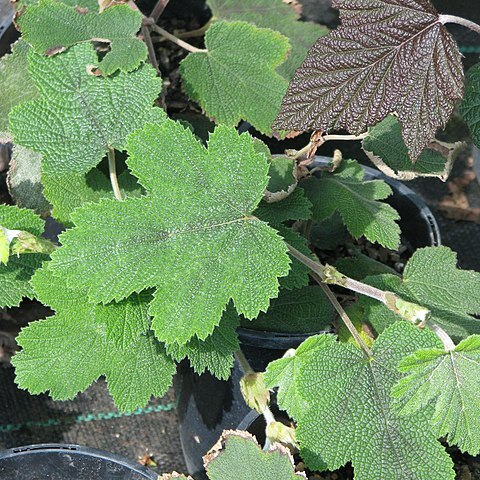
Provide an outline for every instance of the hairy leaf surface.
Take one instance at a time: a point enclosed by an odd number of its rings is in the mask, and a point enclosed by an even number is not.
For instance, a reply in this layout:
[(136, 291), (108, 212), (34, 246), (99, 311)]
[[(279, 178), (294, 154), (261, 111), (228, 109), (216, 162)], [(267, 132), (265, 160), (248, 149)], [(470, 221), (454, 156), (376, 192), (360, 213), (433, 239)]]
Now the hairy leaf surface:
[(29, 51), (30, 73), (40, 93), (40, 98), (22, 104), (13, 109), (10, 116), (10, 127), (16, 143), (41, 153), (43, 157), (42, 171), (51, 174), (85, 173), (98, 164), (106, 154), (109, 147), (124, 151), (126, 135), (141, 127), (147, 122), (162, 121), (165, 117), (163, 110), (152, 106), (161, 89), (161, 83), (152, 67), (145, 65), (131, 73), (121, 73), (107, 78), (90, 75), (86, 67), (97, 62), (97, 55), (90, 44), (80, 44), (61, 54), (50, 59)]
[(290, 39), (292, 49), (286, 61), (276, 69), (288, 80), (292, 78), (295, 71), (305, 58), (308, 50), (318, 38), (328, 33), (328, 28), (311, 22), (299, 21), (300, 14), (283, 0), (244, 0), (240, 2), (233, 0), (208, 0), (207, 3), (212, 11), (213, 17), (220, 20), (239, 21), (245, 21), (254, 24), (258, 27), (267, 28), (278, 31)]
[(460, 108), (461, 113), (470, 130), (473, 141), (478, 146), (480, 146), (480, 64), (477, 64), (469, 70), (467, 74), (465, 96)]
[(79, 43), (90, 41), (101, 41), (109, 44), (110, 49), (100, 62), (97, 58), (88, 65), (97, 66), (104, 75), (110, 75), (119, 70), (126, 72), (137, 69), (147, 56), (147, 46), (135, 35), (141, 28), (142, 16), (140, 12), (133, 10), (129, 5), (115, 5), (100, 13), (93, 11), (76, 8), (54, 0), (40, 0), (37, 5), (29, 6), (22, 15), (18, 17), (17, 22), (24, 38), (38, 53), (52, 55), (62, 51)]
[(178, 362), (187, 357), (190, 363), (196, 373), (201, 374), (207, 370), (218, 378), (226, 380), (230, 377), (231, 371), (234, 364), (234, 352), (240, 348), (236, 330), (239, 324), (239, 318), (233, 308), (228, 307), (222, 318), (220, 325), (215, 328), (212, 334), (202, 341), (194, 336), (187, 344), (181, 345), (173, 343), (167, 345), (167, 353)]
[(217, 22), (210, 27), (205, 36), (206, 52), (191, 53), (182, 61), (180, 69), (188, 95), (200, 104), (208, 116), (213, 117), (218, 124), (236, 126), (243, 118), (262, 133), (270, 135), (272, 131), (272, 124), (280, 108), (281, 100), (287, 89), (287, 81), (274, 69), (285, 60), (289, 47), (288, 39), (277, 32), (267, 29), (261, 29), (244, 22)]
[[(99, 11), (99, 4), (98, 0), (54, 0), (59, 1), (64, 4), (73, 7), (87, 8), (91, 11)], [(29, 6), (38, 4), (40, 0), (15, 0), (11, 2), (13, 7), (15, 11), (22, 12), (24, 8)]]
[[(1, 284), (0, 293), (0, 307), (5, 307), (18, 306), (23, 297), (33, 298), (34, 294), (33, 290), (30, 284), (30, 280), (36, 269), (40, 267), (42, 262), (48, 256), (41, 254), (25, 254), (18, 256), (14, 255), (10, 257), (7, 264), (0, 263), (0, 280)], [(28, 232), (36, 236), (40, 236), (44, 229), (44, 221), (34, 214), (31, 210), (23, 209), (14, 206), (0, 205), (0, 226), (10, 230), (20, 230)]]
[(433, 139), (438, 128), (445, 125), (453, 110), (455, 102), (463, 96), (463, 70), (460, 53), (453, 39), (441, 22), (438, 14), (429, 0), (409, 0), (405, 1), (377, 0), (362, 1), (352, 0), (333, 0), (332, 6), (340, 9), (341, 26), (326, 36), (319, 39), (309, 52), (303, 65), (297, 70), (282, 104), (282, 108), (273, 128), (298, 131), (315, 130), (325, 131), (345, 129), (354, 134), (359, 134), (382, 120), (390, 113), (396, 112), (403, 127), (402, 134), (410, 156), (415, 161), (423, 150)]
[(290, 333), (315, 333), (326, 329), (330, 329), (335, 316), (333, 307), (319, 286), (313, 285), (297, 289), (289, 290), (280, 290), (279, 296), (271, 301), (270, 307), (266, 313), (261, 313), (254, 321), (242, 321), (242, 325), (248, 328), (257, 330)]
[(396, 222), (399, 218), (398, 214), (390, 205), (379, 201), (388, 197), (392, 192), (390, 186), (381, 180), (364, 180), (364, 172), (362, 168), (356, 161), (348, 160), (343, 162), (340, 168), (333, 173), (323, 172), (321, 177), (312, 177), (301, 183), (313, 206), (313, 217), (317, 222), (321, 222), (332, 215), (335, 211), (339, 211), (350, 233), (356, 238), (363, 236), (373, 242), (377, 242), (388, 248), (394, 249), (398, 248), (400, 240), (400, 228)]
[[(97, 202), (103, 198), (115, 198), (110, 181), (105, 174), (97, 169), (93, 169), (85, 175), (84, 174), (42, 175), (42, 181), (44, 188), (44, 193), (53, 206), (52, 214), (55, 219), (66, 225), (72, 225), (71, 213), (77, 208), (89, 202)], [(126, 171), (118, 176), (118, 182), (123, 197), (136, 197), (141, 195), (142, 191), (135, 178)]]
[(203, 341), (219, 323), (225, 306), (233, 299), (237, 312), (251, 319), (268, 308), (269, 300), (278, 294), (278, 278), (287, 275), (290, 263), (284, 242), (274, 229), (251, 215), (260, 201), (267, 183), (268, 162), (265, 155), (255, 152), (252, 138), (247, 134), (239, 136), (234, 129), (221, 126), (211, 135), (207, 148), (197, 141), (193, 134), (178, 123), (168, 120), (162, 125), (147, 125), (143, 130), (131, 135), (128, 142), (129, 168), (146, 190), (148, 196), (121, 201), (105, 200), (76, 210), (72, 217), (76, 227), (61, 236), (62, 247), (53, 256), (51, 267), (55, 274), (63, 276), (68, 286), (87, 289), (90, 299), (95, 302), (118, 300), (149, 287), (157, 287), (149, 312), (154, 316), (153, 328), (158, 338), (169, 343), (185, 344), (195, 335)]
[(269, 451), (264, 452), (251, 434), (243, 431), (225, 431), (216, 446), (205, 458), (205, 466), (209, 480), (297, 480), (306, 478), (304, 473), (296, 473), (292, 457), (288, 449), (278, 444), (274, 444)]
[(420, 350), (412, 354), (400, 363), (399, 370), (408, 376), (401, 379), (393, 388), (392, 392), (395, 397), (399, 398), (400, 412), (405, 415), (411, 415), (432, 401), (435, 400), (435, 411), (432, 421), (436, 434), (440, 437), (446, 436), (448, 443), (458, 445), (460, 449), (476, 456), (480, 451), (480, 399), (478, 394), (480, 378), (480, 336), (473, 335), (459, 343), (452, 352), (445, 352), (443, 348), (426, 349)]
[[(292, 193), (282, 200), (277, 202), (271, 203), (262, 200), (254, 213), (258, 218), (266, 222), (280, 233), (287, 243), (293, 246), (306, 255), (311, 256), (311, 252), (307, 245), (305, 238), (291, 228), (286, 226), (285, 222), (293, 220), (307, 220), (311, 218), (311, 211), (312, 207), (311, 203), (305, 195), (302, 189), (296, 188)], [(291, 289), (296, 289), (308, 285), (309, 279), (309, 269), (303, 263), (292, 257), (292, 263), (290, 272), (288, 276), (280, 278), (280, 284), (282, 288)]]
[(427, 330), (421, 331), (406, 323), (397, 323), (379, 336), (372, 348), (373, 357), (368, 361), (360, 349), (350, 343), (341, 343), (334, 340), (325, 341), (301, 364), (297, 388), (309, 403), (309, 409), (299, 417), (297, 432), (302, 458), (311, 469), (323, 468), (336, 469), (351, 460), (354, 468), (356, 480), (370, 480), (374, 478), (385, 480), (411, 480), (425, 478), (451, 479), (455, 477), (452, 460), (437, 440), (429, 424), (430, 412), (423, 409), (410, 416), (401, 416), (392, 409), (391, 388), (402, 377), (397, 369), (398, 363), (407, 355), (421, 348), (426, 348), (437, 345), (434, 334)]
[(418, 177), (437, 177), (446, 182), (449, 175), (455, 159), (455, 154), (462, 143), (450, 144), (436, 141), (428, 146), (419, 156), (416, 162), (412, 163), (409, 157), (407, 148), (402, 138), (401, 124), (395, 116), (389, 115), (386, 119), (368, 130), (368, 135), (363, 141), (363, 149), (375, 166), (388, 176), (402, 180), (411, 180)]
[(286, 411), (290, 416), (298, 421), (307, 410), (311, 401), (303, 395), (299, 386), (300, 378), (300, 367), (308, 360), (311, 355), (315, 355), (318, 348), (322, 346), (326, 343), (334, 341), (334, 337), (329, 335), (319, 335), (310, 337), (306, 340), (295, 350), (293, 354), (272, 362), (268, 365), (264, 377), (266, 386), (270, 388), (278, 387), (277, 401), (280, 408)]
[(36, 98), (38, 95), (38, 91), (28, 71), (28, 60), (27, 55), (30, 47), (24, 40), (18, 40), (12, 47), (12, 53), (8, 54), (1, 58), (0, 63), (0, 134), (2, 137), (7, 135), (9, 131), (9, 127), (8, 116), (13, 107), (22, 102)]
[(146, 404), (152, 395), (162, 396), (169, 388), (175, 369), (174, 362), (167, 356), (163, 347), (148, 331), (149, 317), (147, 309), (148, 297), (135, 294), (118, 304), (94, 305), (85, 300), (85, 291), (66, 288), (62, 278), (53, 276), (46, 267), (37, 272), (32, 281), (36, 293), (41, 301), (56, 310), (56, 315), (33, 323), (21, 331), (17, 341), (23, 350), (12, 359), (16, 370), (16, 380), (20, 387), (26, 389), (33, 394), (49, 391), (53, 399), (62, 400), (73, 398), (77, 393), (84, 390), (101, 375), (105, 375), (109, 389), (118, 408), (123, 411), (131, 411)]
[[(365, 282), (373, 285), (379, 288), (397, 293), (404, 299), (424, 306), (430, 309), (432, 314), (432, 320), (443, 328), (453, 337), (460, 339), (465, 337), (470, 333), (480, 333), (480, 321), (472, 316), (480, 314), (480, 273), (473, 271), (457, 269), (457, 254), (447, 247), (428, 247), (417, 250), (408, 261), (404, 270), (403, 279), (396, 275), (382, 275), (365, 278)], [(362, 298), (361, 301), (366, 311), (368, 319), (379, 333), (386, 326), (400, 318), (390, 311), (381, 303)]]

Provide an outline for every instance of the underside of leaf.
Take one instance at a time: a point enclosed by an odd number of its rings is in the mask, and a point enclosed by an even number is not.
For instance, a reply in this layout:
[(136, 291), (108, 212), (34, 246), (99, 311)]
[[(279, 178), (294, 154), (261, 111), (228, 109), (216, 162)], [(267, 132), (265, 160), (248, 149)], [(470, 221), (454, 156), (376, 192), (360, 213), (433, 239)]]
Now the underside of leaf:
[(419, 177), (436, 177), (445, 182), (448, 178), (459, 150), (464, 144), (460, 142), (449, 144), (436, 140), (428, 145), (422, 152), (415, 163), (412, 163), (408, 155), (408, 151), (402, 138), (401, 124), (393, 115), (389, 115), (386, 119), (368, 130), (368, 135), (363, 141), (362, 145), (365, 152), (374, 165), (386, 175), (401, 180), (412, 180)]
[(297, 71), (282, 103), (282, 109), (274, 124), (275, 129), (303, 131), (313, 130), (326, 131), (346, 129), (353, 134), (359, 134), (383, 120), (388, 114), (396, 112), (402, 125), (402, 134), (410, 156), (415, 161), (426, 146), (434, 139), (437, 129), (445, 125), (453, 110), (455, 103), (463, 95), (463, 69), (459, 50), (429, 0), (409, 0), (402, 2), (387, 0), (372, 0), (361, 2), (354, 0), (335, 0), (332, 5), (340, 9), (341, 26), (326, 36), (319, 39), (309, 52), (305, 61)]

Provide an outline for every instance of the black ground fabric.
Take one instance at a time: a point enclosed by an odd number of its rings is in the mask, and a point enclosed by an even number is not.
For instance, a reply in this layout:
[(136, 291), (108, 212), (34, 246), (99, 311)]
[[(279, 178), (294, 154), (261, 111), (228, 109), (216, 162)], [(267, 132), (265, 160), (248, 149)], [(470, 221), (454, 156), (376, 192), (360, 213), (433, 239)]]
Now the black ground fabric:
[(186, 471), (183, 459), (179, 438), (173, 391), (169, 392), (164, 398), (154, 400), (145, 407), (129, 415), (120, 414), (114, 405), (103, 381), (96, 383), (73, 401), (55, 402), (46, 395), (33, 396), (24, 391), (19, 390), (14, 383), (14, 372), (12, 367), (0, 368), (0, 450), (33, 444), (46, 443), (69, 443), (87, 446), (104, 450), (124, 456), (133, 461), (146, 454), (150, 454), (158, 466), (153, 469), (159, 473), (174, 471)]

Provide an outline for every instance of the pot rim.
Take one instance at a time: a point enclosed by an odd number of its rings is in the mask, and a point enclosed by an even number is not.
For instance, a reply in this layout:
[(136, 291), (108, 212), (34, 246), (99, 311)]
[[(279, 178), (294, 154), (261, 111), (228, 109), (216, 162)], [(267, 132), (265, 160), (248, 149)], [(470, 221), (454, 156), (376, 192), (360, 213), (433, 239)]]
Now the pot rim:
[(86, 457), (90, 457), (111, 462), (129, 469), (131, 473), (136, 473), (143, 476), (147, 480), (156, 480), (159, 476), (148, 468), (119, 455), (99, 449), (73, 444), (47, 443), (45, 444), (34, 444), (5, 450), (0, 452), (0, 463), (5, 460), (17, 457), (20, 458), (27, 455), (34, 455), (40, 453), (67, 453), (74, 455)]

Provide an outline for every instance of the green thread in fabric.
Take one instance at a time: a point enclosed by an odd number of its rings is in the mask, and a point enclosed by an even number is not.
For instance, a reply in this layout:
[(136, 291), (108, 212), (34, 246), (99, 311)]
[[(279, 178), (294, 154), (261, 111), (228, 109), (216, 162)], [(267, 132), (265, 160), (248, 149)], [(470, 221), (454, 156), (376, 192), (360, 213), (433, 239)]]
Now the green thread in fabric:
[(472, 46), (462, 46), (458, 49), (460, 49), (461, 53), (466, 54), (474, 54), (479, 53), (480, 55), (480, 45), (476, 46), (474, 45), (470, 45)]
[(12, 424), (0, 425), (0, 433), (6, 433), (20, 430), (24, 428), (46, 428), (54, 426), (77, 424), (94, 421), (111, 420), (111, 419), (142, 415), (153, 413), (171, 411), (175, 409), (175, 406), (172, 402), (165, 405), (159, 405), (140, 408), (130, 413), (112, 412), (106, 412), (82, 414), (71, 417), (66, 416), (66, 417), (55, 419), (48, 419), (40, 421), (30, 421), (22, 423)]

